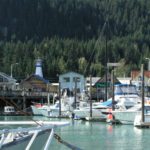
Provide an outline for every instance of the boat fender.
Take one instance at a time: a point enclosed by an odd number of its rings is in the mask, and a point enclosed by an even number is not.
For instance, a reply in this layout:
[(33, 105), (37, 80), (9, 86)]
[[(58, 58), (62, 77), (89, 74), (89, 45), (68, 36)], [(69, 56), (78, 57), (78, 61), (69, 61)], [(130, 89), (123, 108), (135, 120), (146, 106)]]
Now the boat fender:
[(107, 119), (109, 120), (113, 120), (113, 115), (111, 113), (107, 115)]

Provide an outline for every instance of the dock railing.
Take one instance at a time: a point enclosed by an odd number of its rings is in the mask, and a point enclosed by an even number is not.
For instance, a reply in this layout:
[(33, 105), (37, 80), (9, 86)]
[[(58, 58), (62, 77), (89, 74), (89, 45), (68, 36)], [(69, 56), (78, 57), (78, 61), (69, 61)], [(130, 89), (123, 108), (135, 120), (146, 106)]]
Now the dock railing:
[[(20, 97), (24, 96), (31, 97), (35, 97), (39, 96), (42, 97), (40, 96), (46, 97), (48, 94), (48, 92), (34, 91), (27, 91), (19, 90), (15, 91), (9, 90), (11, 91), (4, 90), (2, 91), (0, 91), (0, 96), (3, 97)], [(51, 92), (50, 94), (52, 94)]]

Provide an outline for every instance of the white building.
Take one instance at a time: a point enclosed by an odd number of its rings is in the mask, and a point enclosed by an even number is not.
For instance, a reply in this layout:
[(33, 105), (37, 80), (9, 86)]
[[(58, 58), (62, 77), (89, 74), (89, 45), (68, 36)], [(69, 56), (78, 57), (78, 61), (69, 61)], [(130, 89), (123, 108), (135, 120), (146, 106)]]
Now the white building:
[(75, 88), (77, 89), (77, 93), (82, 93), (85, 89), (85, 80), (84, 76), (78, 73), (74, 72), (69, 72), (64, 74), (63, 74), (59, 76), (59, 79), (60, 87), (63, 91), (63, 89), (68, 89), (73, 92), (75, 89)]

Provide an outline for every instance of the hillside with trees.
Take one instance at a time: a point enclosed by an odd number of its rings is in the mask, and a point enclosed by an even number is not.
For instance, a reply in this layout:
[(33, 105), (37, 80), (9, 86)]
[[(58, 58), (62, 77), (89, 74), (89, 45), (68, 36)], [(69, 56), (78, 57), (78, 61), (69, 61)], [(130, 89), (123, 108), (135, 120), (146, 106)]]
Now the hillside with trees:
[(150, 1), (146, 0), (87, 0), (9, 0), (0, 0), (0, 60), (1, 66), (0, 71), (10, 74), (10, 65), (17, 62), (20, 64), (14, 67), (14, 76), (18, 79), (22, 79), (35, 72), (34, 71), (35, 59), (39, 57), (43, 59), (43, 68), (44, 76), (52, 81), (56, 79), (59, 74), (69, 71), (75, 71), (83, 74), (86, 76), (92, 75), (93, 76), (101, 76), (105, 73), (106, 53), (106, 44), (107, 46), (107, 62), (119, 62), (123, 65), (116, 70), (117, 76), (129, 76), (131, 71), (135, 69), (140, 69), (141, 63), (145, 63), (145, 69), (147, 69), (147, 65), (148, 63), (145, 57), (150, 57)]

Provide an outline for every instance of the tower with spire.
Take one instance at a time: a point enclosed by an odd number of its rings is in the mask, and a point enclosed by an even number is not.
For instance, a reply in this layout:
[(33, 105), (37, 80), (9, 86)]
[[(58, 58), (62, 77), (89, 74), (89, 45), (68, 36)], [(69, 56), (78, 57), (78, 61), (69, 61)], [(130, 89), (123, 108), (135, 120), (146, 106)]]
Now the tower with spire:
[(36, 58), (35, 68), (36, 66), (35, 75), (37, 75), (43, 78), (42, 65), (42, 59), (38, 58), (37, 60)]

